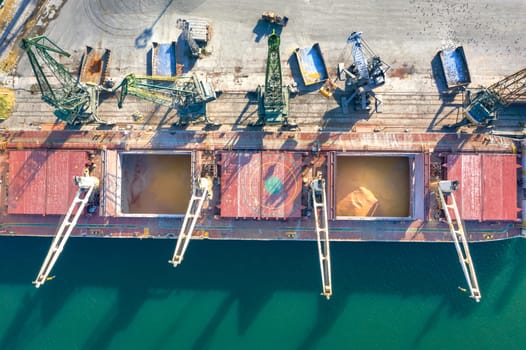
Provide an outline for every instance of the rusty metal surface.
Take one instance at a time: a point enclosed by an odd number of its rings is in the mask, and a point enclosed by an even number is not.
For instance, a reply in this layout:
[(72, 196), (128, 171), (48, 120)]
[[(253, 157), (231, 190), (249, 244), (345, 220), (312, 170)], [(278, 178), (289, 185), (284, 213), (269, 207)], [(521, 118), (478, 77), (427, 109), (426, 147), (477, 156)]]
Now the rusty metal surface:
[(517, 160), (516, 156), (510, 155), (504, 155), (500, 156), (492, 155), (482, 155), (482, 165), (484, 170), (482, 187), (484, 192), (482, 207), (482, 218), (484, 221), (491, 220), (517, 220), (519, 211), (517, 203)]
[(260, 188), (261, 180), (261, 157), (259, 153), (251, 152), (223, 152), (221, 156), (222, 160), (221, 187), (221, 217), (249, 218), (260, 218), (261, 202)]
[(301, 213), (300, 203), (301, 197), (301, 155), (296, 153), (270, 152), (257, 153), (253, 152), (222, 152), (221, 194), (221, 217), (250, 218), (277, 218), (300, 217)]
[(104, 152), (104, 169), (103, 186), (101, 186), (101, 196), (102, 200), (101, 207), (101, 214), (104, 216), (117, 216), (117, 209), (120, 202), (119, 184), (121, 180), (120, 173), (120, 159), (116, 150), (108, 150)]
[[(12, 152), (30, 152), (28, 148), (38, 148), (37, 154), (46, 154), (47, 150), (107, 150), (106, 165), (99, 168), (107, 170), (102, 182), (103, 201), (100, 215), (83, 215), (72, 235), (98, 237), (175, 238), (183, 220), (177, 218), (115, 217), (115, 203), (119, 201), (117, 189), (118, 150), (134, 149), (157, 150), (187, 150), (212, 149), (224, 158), (219, 164), (223, 164), (231, 153), (234, 166), (238, 159), (237, 154), (248, 154), (249, 161), (257, 148), (276, 153), (286, 150), (302, 154), (304, 166), (309, 164), (307, 154), (311, 154), (314, 144), (318, 144), (321, 158), (331, 158), (334, 149), (340, 152), (389, 150), (400, 152), (430, 153), (430, 157), (440, 169), (446, 169), (448, 155), (452, 153), (468, 156), (484, 154), (490, 156), (507, 154), (515, 160), (518, 144), (510, 140), (492, 136), (447, 135), (441, 134), (381, 134), (339, 133), (297, 133), (291, 139), (291, 133), (271, 134), (263, 132), (244, 133), (234, 132), (206, 132), (195, 133), (183, 131), (165, 132), (97, 132), (59, 131), (13, 131), (0, 134), (7, 144), (7, 151), (0, 153), (10, 173), (4, 169), (1, 175), (9, 196), (8, 200), (13, 208), (13, 194), (17, 189), (16, 184), (9, 182), (15, 167), (7, 157)], [(261, 220), (261, 215), (243, 220), (236, 219), (238, 206), (230, 208), (237, 210), (229, 217), (222, 216), (226, 207), (221, 196), (225, 189), (218, 187), (217, 198), (220, 211), (206, 210), (197, 224), (195, 237), (215, 239), (280, 240), (316, 240), (315, 224), (313, 217), (290, 218), (286, 220)], [(384, 221), (331, 220), (331, 240), (354, 241), (394, 241), (425, 242), (451, 241), (447, 224), (428, 217), (424, 220)], [(4, 206), (0, 212), (0, 235), (51, 236), (55, 233), (60, 217), (55, 215), (28, 215), (13, 214)], [(504, 239), (520, 236), (520, 221), (491, 222), (474, 220), (467, 220), (466, 227), (470, 241), (482, 241)], [(513, 184), (516, 178), (503, 174), (505, 184)], [(329, 183), (334, 175), (333, 168), (328, 166)], [(512, 168), (507, 164), (497, 167)], [(108, 185), (112, 174), (113, 185)], [(427, 190), (429, 175), (424, 185)], [(25, 155), (17, 163), (24, 162)], [(229, 183), (219, 181), (221, 186)], [(114, 194), (103, 193), (112, 190)], [(479, 214), (488, 217), (488, 213)]]
[(47, 178), (46, 189), (46, 205), (45, 214), (50, 215), (61, 215), (66, 213), (74, 197), (77, 190), (73, 183), (73, 177), (82, 175), (83, 170), (87, 161), (86, 152), (76, 151), (48, 151), (47, 167), (46, 174)]
[(448, 155), (447, 160), (447, 180), (458, 180), (460, 184), (459, 188), (455, 194), (461, 217), (465, 220), (489, 221), (496, 220), (516, 221), (518, 217), (517, 206), (517, 161), (515, 155), (466, 154), (462, 155)]
[(11, 151), (9, 155), (9, 184), (8, 213), (13, 214), (45, 214), (45, 209), (46, 199), (45, 195), (46, 191), (46, 169), (45, 164), (47, 151)]
[(265, 152), (261, 154), (262, 159), (261, 206), (261, 216), (264, 218), (287, 218), (291, 217), (295, 218), (301, 216), (301, 192), (302, 186), (301, 169), (302, 161), (299, 153)]
[(93, 83), (99, 85), (103, 84), (106, 77), (108, 64), (109, 64), (111, 50), (102, 48), (92, 48), (88, 46), (85, 51), (83, 58), (82, 63), (80, 70), (80, 81), (86, 83)]
[(39, 214), (44, 215), (65, 214), (76, 192), (72, 179), (76, 175), (82, 175), (82, 171), (87, 160), (85, 151), (57, 151), (41, 150), (25, 151), (11, 151), (9, 155), (9, 181), (8, 214)]

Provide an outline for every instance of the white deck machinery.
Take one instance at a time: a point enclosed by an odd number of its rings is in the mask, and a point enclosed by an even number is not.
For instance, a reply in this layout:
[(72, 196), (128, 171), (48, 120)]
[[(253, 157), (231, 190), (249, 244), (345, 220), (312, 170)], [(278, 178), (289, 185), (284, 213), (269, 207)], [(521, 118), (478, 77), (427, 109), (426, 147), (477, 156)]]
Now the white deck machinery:
[(169, 263), (175, 267), (181, 263), (191, 238), (197, 221), (200, 215), (204, 201), (208, 196), (209, 200), (212, 193), (211, 188), (212, 182), (209, 178), (201, 177), (194, 186), (192, 194), (180, 231), (173, 256)]
[(440, 206), (446, 217), (453, 240), (458, 254), (459, 260), (469, 288), (471, 298), (473, 298), (479, 303), (481, 295), (473, 262), (470, 253), (464, 229), (453, 192), (458, 188), (458, 181), (439, 181), (431, 184), (431, 188), (435, 191)]
[(64, 247), (78, 220), (95, 189), (99, 187), (99, 178), (89, 175), (89, 170), (85, 168), (83, 176), (75, 176), (73, 180), (78, 189), (74, 198), (53, 240), (50, 248), (36, 279), (33, 283), (37, 289), (47, 281), (53, 279), (53, 277), (48, 277), (51, 271)]
[(347, 44), (350, 44), (352, 49), (352, 55), (354, 63), (347, 69), (343, 63), (339, 63), (338, 68), (338, 76), (339, 80), (345, 80), (345, 94), (341, 99), (341, 105), (344, 113), (348, 113), (348, 105), (353, 101), (355, 110), (369, 110), (370, 98), (374, 99), (375, 112), (380, 112), (380, 106), (381, 102), (376, 96), (373, 90), (385, 83), (385, 73), (389, 70), (390, 66), (383, 62), (380, 57), (373, 52), (362, 37), (362, 32), (354, 32), (347, 38)]
[(326, 198), (325, 181), (319, 172), (317, 176), (310, 184), (315, 216), (316, 229), (321, 273), (322, 285), (323, 290), (321, 294), (329, 300), (332, 294), (331, 266), (330, 255), (330, 248), (328, 222)]

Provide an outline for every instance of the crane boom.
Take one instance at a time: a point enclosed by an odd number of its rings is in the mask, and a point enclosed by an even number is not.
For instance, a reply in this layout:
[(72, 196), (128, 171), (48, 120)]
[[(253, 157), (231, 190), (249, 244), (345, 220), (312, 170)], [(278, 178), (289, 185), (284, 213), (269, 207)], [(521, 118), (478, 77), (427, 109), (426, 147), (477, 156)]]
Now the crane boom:
[[(495, 83), (489, 87), (483, 89), (475, 94), (470, 103), (465, 110), (465, 118), (468, 122), (477, 126), (486, 125), (496, 118), (496, 114), (498, 110), (511, 104), (526, 95), (526, 68), (525, 68)], [(463, 121), (456, 124), (460, 125), (465, 124)]]
[[(70, 124), (79, 124), (94, 121), (105, 123), (97, 117), (98, 94), (100, 87), (83, 84), (77, 81), (65, 67), (53, 58), (52, 53), (65, 56), (70, 58), (70, 54), (62, 49), (55, 43), (44, 35), (31, 38), (24, 38), (21, 43), (21, 47), (27, 54), (41, 92), (42, 98), (45, 102), (56, 108), (58, 118), (65, 121)], [(48, 68), (59, 83), (59, 86), (52, 86), (45, 74), (44, 67)]]
[(197, 79), (194, 75), (189, 75), (173, 77), (155, 76), (148, 76), (129, 74), (123, 80), (119, 86), (114, 91), (120, 90), (118, 97), (118, 107), (122, 108), (123, 103), (127, 95), (131, 95), (169, 108), (175, 108), (181, 111), (188, 118), (193, 121), (203, 117), (207, 124), (213, 124), (208, 118), (206, 112), (206, 104), (216, 99), (215, 91), (212, 88), (206, 81)]
[(346, 94), (341, 99), (341, 106), (346, 114), (348, 110), (348, 104), (354, 101), (355, 105), (357, 109), (368, 110), (369, 98), (371, 97), (375, 99), (375, 110), (378, 111), (378, 106), (380, 102), (376, 97), (373, 90), (385, 83), (385, 73), (391, 68), (377, 56), (370, 48), (362, 37), (362, 32), (354, 32), (347, 38), (347, 44), (351, 44), (353, 64), (349, 70), (345, 68), (343, 63), (339, 64), (339, 75), (343, 81), (344, 74), (346, 77), (346, 86), (345, 90)]
[(491, 85), (488, 89), (490, 91), (498, 97), (499, 102), (504, 106), (508, 106), (522, 97), (526, 95), (526, 68), (525, 68)]
[(281, 123), (285, 126), (289, 126), (288, 120), (289, 94), (288, 88), (283, 88), (280, 55), (280, 37), (273, 31), (268, 40), (268, 50), (266, 70), (265, 87), (258, 86), (257, 92), (258, 98), (258, 120), (254, 125), (277, 124)]
[(56, 234), (52, 242), (51, 246), (39, 272), (37, 277), (33, 283), (34, 283), (37, 289), (49, 279), (49, 275), (58, 258), (77, 223), (83, 211), (93, 192), (99, 185), (99, 181), (96, 177), (90, 176), (88, 171), (86, 170), (83, 176), (74, 176), (74, 182), (79, 188), (63, 220), (60, 225)]
[[(464, 275), (470, 292), (470, 296), (479, 302), (481, 298), (481, 294), (475, 269), (469, 248), (463, 224), (453, 192), (457, 189), (458, 181), (443, 180), (432, 184), (432, 186), (438, 194), (439, 204), (443, 211), (447, 221)], [(447, 200), (448, 196), (450, 199), (450, 205)]]

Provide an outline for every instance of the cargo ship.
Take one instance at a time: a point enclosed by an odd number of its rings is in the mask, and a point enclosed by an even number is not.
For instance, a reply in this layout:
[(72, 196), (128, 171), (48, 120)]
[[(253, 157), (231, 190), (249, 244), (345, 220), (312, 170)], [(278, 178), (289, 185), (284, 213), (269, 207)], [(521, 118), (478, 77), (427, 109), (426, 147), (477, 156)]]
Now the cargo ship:
[[(51, 248), (34, 283), (38, 287), (45, 283), (69, 237), (166, 238), (177, 240), (171, 263), (179, 266), (192, 239), (231, 240), (317, 240), (324, 297), (331, 297), (330, 241), (451, 242), (456, 246), (471, 296), (478, 301), (481, 296), (467, 243), (523, 237), (523, 169), (525, 160), (522, 141), (523, 125), (516, 120), (523, 112), (501, 86), (514, 86), (514, 97), (520, 98), (526, 90), (526, 71), (498, 76), (497, 82), (468, 100), (470, 77), (464, 47), (461, 51), (461, 75), (448, 71), (458, 66), (443, 61), (450, 56), (437, 51), (430, 67), (419, 74), (407, 64), (388, 64), (371, 50), (362, 32), (346, 33), (341, 43), (319, 41), (305, 48), (293, 41), (294, 16), (278, 21), (256, 15), (239, 23), (254, 23), (255, 40), (240, 39), (247, 47), (238, 53), (225, 29), (233, 21), (204, 10), (209, 17), (191, 14), (182, 19), (178, 9), (155, 7), (162, 14), (134, 40), (120, 16), (104, 12), (96, 4), (62, 3), (50, 19), (50, 3), (44, 2), (33, 12), (41, 21), (17, 36), (19, 60), (15, 75), (5, 75), (16, 94), (16, 104), (0, 130), (0, 236), (54, 236)], [(64, 34), (71, 24), (63, 12), (86, 12), (85, 24), (96, 28), (69, 52), (61, 47), (73, 44), (71, 34)], [(439, 88), (441, 76), (469, 79)], [(289, 59), (280, 59), (287, 39), (294, 48)], [(483, 107), (486, 114), (465, 119), (465, 110), (477, 112)], [(93, 47), (98, 37), (107, 47)], [(501, 99), (498, 105), (487, 106), (492, 99)], [(158, 24), (167, 10), (167, 23)], [(439, 91), (428, 88), (433, 81)]]

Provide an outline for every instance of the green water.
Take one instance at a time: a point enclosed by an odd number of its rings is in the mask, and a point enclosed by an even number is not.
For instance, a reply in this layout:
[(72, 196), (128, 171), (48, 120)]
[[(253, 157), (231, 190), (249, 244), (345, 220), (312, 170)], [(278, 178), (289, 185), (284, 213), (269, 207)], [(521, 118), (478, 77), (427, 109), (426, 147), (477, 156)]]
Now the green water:
[(445, 244), (420, 244), (336, 243), (332, 244), (334, 296), (328, 303), (320, 294), (320, 280), (315, 242), (226, 242), (200, 241), (191, 243), (183, 264), (175, 269), (168, 264), (175, 242), (166, 240), (70, 239), (54, 270), (57, 278), (36, 290), (31, 284), (50, 243), (50, 239), (30, 238), (0, 238), (0, 349), (309, 349), (526, 349), (526, 240), (478, 244), (472, 248), (483, 296), (481, 303), (477, 304), (457, 288), (465, 284), (453, 246)]

